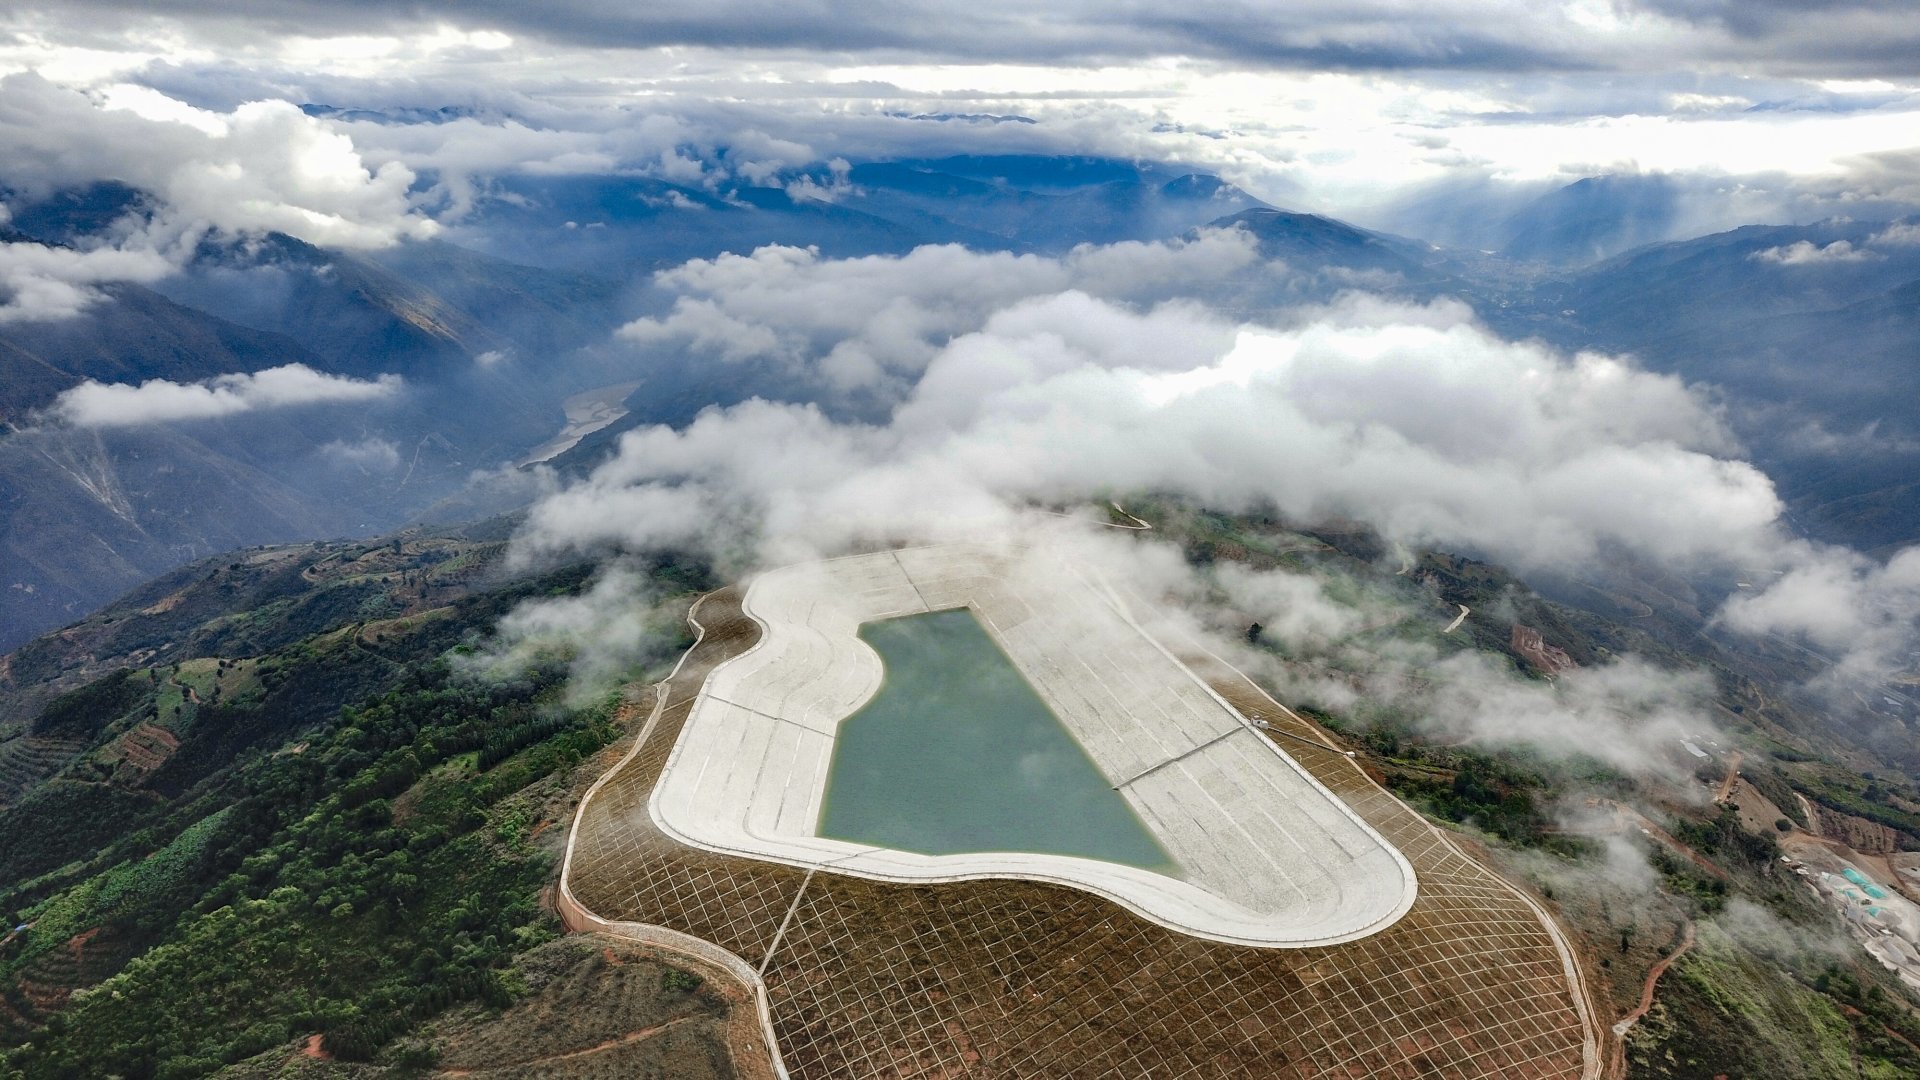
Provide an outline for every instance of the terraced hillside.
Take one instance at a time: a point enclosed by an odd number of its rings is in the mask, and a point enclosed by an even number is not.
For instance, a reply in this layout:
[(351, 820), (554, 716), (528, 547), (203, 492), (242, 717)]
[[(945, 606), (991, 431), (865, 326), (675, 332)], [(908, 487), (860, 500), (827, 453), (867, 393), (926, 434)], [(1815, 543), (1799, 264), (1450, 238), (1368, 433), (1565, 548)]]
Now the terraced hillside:
[[(493, 672), (455, 665), (519, 601), (572, 594), (593, 578), (585, 565), (520, 579), (493, 572), (497, 541), (465, 535), (413, 536), (378, 542), (256, 550), (198, 564), (6, 659), (0, 753), (9, 784), (0, 822), (0, 1077), (207, 1075), (242, 1061), (275, 1071), (289, 1059), (341, 1075), (417, 1067), (422, 1025), (445, 1052), (584, 1078), (615, 1068), (665, 1068), (674, 1076), (733, 1076), (728, 1019), (742, 991), (711, 973), (697, 975), (624, 951), (599, 965), (537, 953), (559, 928), (540, 902), (581, 762), (613, 736), (614, 702), (570, 703), (564, 654)], [(664, 593), (706, 584), (699, 569), (663, 563), (653, 569)], [(525, 1042), (530, 1054), (509, 1062), (500, 1047)]]
[(1349, 945), (1315, 949), (1251, 949), (1198, 940), (1138, 919), (1116, 905), (1075, 889), (1012, 880), (907, 886), (802, 870), (683, 848), (654, 827), (645, 806), (704, 679), (715, 665), (754, 646), (760, 627), (741, 611), (738, 591), (706, 597), (694, 613), (704, 635), (674, 677), (659, 687), (657, 706), (633, 750), (581, 810), (564, 884), (583, 911), (574, 914), (664, 927), (715, 943), (760, 972), (783, 1065), (794, 1077), (887, 1076), (1049, 1077), (1094, 1075), (1567, 1077), (1599, 1075), (1600, 1043), (1572, 955), (1539, 909), (1371, 781), (1312, 728), (1224, 669), (1207, 673), (1224, 697), (1279, 720), (1295, 756), (1412, 860), (1423, 887), (1411, 912), (1392, 928)]
[[(1037, 883), (891, 884), (724, 858), (673, 844), (652, 829), (644, 803), (708, 669), (751, 644), (758, 628), (721, 592), (698, 610), (708, 633), (656, 697), (648, 671), (623, 702), (572, 708), (558, 658), (516, 675), (475, 679), (461, 661), (518, 602), (575, 598), (597, 579), (587, 564), (517, 580), (499, 572), (500, 529), (249, 551), (196, 565), (9, 656), (0, 668), (0, 756), (14, 789), (0, 815), (0, 1076), (148, 1075), (399, 1076), (435, 1061), (446, 1071), (581, 1078), (638, 1072), (762, 1076), (771, 1070), (754, 988), (760, 984), (783, 1064), (793, 1076), (1318, 1075), (1658, 1076), (1766, 1075), (1788, 1046), (1807, 1077), (1911, 1076), (1920, 1032), (1899, 988), (1857, 949), (1781, 950), (1780, 941), (1817, 941), (1833, 914), (1809, 904), (1766, 840), (1779, 826), (1853, 820), (1905, 848), (1911, 788), (1873, 761), (1871, 778), (1797, 734), (1811, 727), (1672, 612), (1622, 625), (1546, 602), (1496, 567), (1421, 553), (1399, 574), (1365, 536), (1128, 502), (1155, 525), (1141, 541), (1178, 543), (1197, 566), (1232, 563), (1315, 574), (1372, 615), (1354, 633), (1367, 645), (1407, 639), (1500, 657), (1511, 611), (1588, 666), (1615, 649), (1705, 665), (1720, 678), (1723, 713), (1749, 740), (1738, 777), (1780, 811), (1741, 821), (1601, 768), (1436, 737), (1392, 713), (1314, 713), (1340, 746), (1174, 635), (1161, 640), (1410, 860), (1420, 898), (1387, 932), (1325, 949), (1244, 949), (1167, 931), (1081, 890)], [(661, 926), (719, 942), (685, 953), (616, 951), (599, 970), (545, 908), (555, 895), (577, 927), (659, 936)], [(685, 598), (716, 585), (696, 564), (647, 565), (650, 595)], [(1638, 1002), (1689, 921), (1700, 944), (1667, 967), (1623, 1049), (1604, 1029)], [(1597, 798), (1632, 810), (1603, 839), (1566, 829), (1564, 811)], [(598, 778), (574, 842), (573, 907), (553, 884), (576, 804)], [(1331, 658), (1248, 644), (1276, 670), (1336, 675)], [(713, 999), (656, 994), (663, 957)], [(1621, 846), (1638, 848), (1650, 879), (1615, 874)], [(1730, 764), (1716, 758), (1692, 787), (1723, 789)], [(1532, 903), (1550, 906), (1570, 935), (1566, 953)], [(1763, 1025), (1738, 1011), (1753, 999), (1780, 1003)], [(1569, 956), (1593, 986), (1588, 1024)], [(674, 655), (676, 626), (662, 622), (655, 656)], [(1374, 785), (1375, 779), (1441, 824), (1442, 832)], [(1388, 589), (1405, 604), (1382, 609), (1367, 590)]]

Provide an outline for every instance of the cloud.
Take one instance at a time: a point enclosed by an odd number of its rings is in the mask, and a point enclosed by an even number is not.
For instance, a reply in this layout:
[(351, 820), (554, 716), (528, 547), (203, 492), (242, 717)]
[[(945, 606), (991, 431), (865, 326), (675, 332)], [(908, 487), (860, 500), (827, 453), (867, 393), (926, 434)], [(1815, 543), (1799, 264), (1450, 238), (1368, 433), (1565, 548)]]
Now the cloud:
[(1920, 547), (1904, 549), (1882, 563), (1840, 549), (1809, 549), (1798, 564), (1758, 592), (1737, 595), (1726, 604), (1718, 619), (1727, 627), (1749, 635), (1780, 634), (1804, 640), (1833, 656), (1834, 664), (1821, 680), (1830, 690), (1853, 691), (1861, 684), (1884, 682), (1896, 673), (1920, 669)]
[(8, 159), (7, 182), (18, 190), (40, 193), (111, 178), (159, 196), (163, 210), (146, 228), (156, 249), (213, 229), (237, 234), (277, 231), (326, 247), (375, 248), (436, 233), (438, 225), (413, 209), (408, 192), (416, 176), (397, 161), (369, 167), (348, 136), (284, 100), (256, 100), (223, 112), (195, 108), (144, 86), (117, 83), (91, 93), (63, 87), (31, 73), (0, 77), (0, 145)]
[[(1597, 173), (1695, 173), (1723, 178), (1778, 171), (1912, 191), (1910, 166), (1879, 177), (1868, 157), (1911, 150), (1918, 100), (1896, 72), (1912, 55), (1884, 45), (1917, 33), (1893, 15), (1850, 7), (1851, 17), (1905, 27), (1824, 39), (1771, 19), (1765, 33), (1731, 34), (1723, 18), (1650, 7), (1457, 2), (1418, 10), (1399, 0), (1257, 8), (1223, 2), (1179, 11), (1064, 7), (1040, 17), (1003, 5), (955, 14), (912, 5), (821, 19), (770, 11), (751, 1), (715, 13), (675, 5), (639, 12), (576, 4), (514, 10), (491, 4), (426, 14), (365, 5), (252, 4), (244, 14), (173, 3), (107, 19), (74, 4), (28, 12), (0, 42), (0, 70), (28, 70), (93, 93), (136, 84), (220, 117), (255, 102), (316, 103), (315, 129), (345, 136), (373, 175), (390, 164), (413, 174), (415, 204), (455, 226), (509, 173), (643, 175), (699, 188), (749, 182), (799, 186), (836, 155), (853, 161), (1006, 152), (1097, 154), (1130, 160), (1179, 161), (1219, 172), (1267, 200), (1359, 216), (1411, 185), (1467, 172), (1562, 183)], [(929, 123), (911, 117), (1012, 114), (1034, 124)], [(183, 130), (215, 126), (188, 112), (171, 121)], [(1739, 99), (1755, 103), (1747, 110), (1696, 106)]]
[[(1355, 517), (1410, 545), (1439, 544), (1492, 552), (1522, 567), (1577, 565), (1608, 544), (1679, 563), (1762, 556), (1774, 543), (1780, 504), (1764, 474), (1729, 455), (1735, 448), (1714, 413), (1678, 381), (1596, 354), (1567, 355), (1493, 337), (1458, 303), (1416, 307), (1359, 298), (1299, 316), (1291, 328), (1235, 325), (1191, 303), (1165, 302), (1141, 310), (1072, 289), (1017, 299), (1008, 295), (1061, 282), (1066, 263), (935, 249), (899, 260), (856, 260), (825, 275), (822, 260), (786, 249), (689, 265), (682, 280), (703, 282), (698, 310), (706, 337), (687, 339), (708, 349), (780, 348), (827, 371), (856, 342), (869, 372), (896, 373), (904, 391), (883, 422), (838, 423), (818, 406), (755, 402), (705, 413), (683, 431), (649, 427), (623, 436), (619, 456), (584, 483), (535, 507), (524, 540), (533, 549), (699, 544), (707, 532), (777, 553), (842, 549), (866, 537), (934, 536), (1027, 503), (1071, 501), (1102, 490), (1174, 490), (1223, 509), (1269, 507), (1297, 520)], [(957, 259), (998, 306), (982, 320), (973, 298), (926, 308), (942, 279), (902, 268), (942, 268)], [(671, 317), (646, 332), (668, 333)]]
[(1681, 777), (1674, 752), (1682, 735), (1704, 737), (1715, 728), (1707, 718), (1713, 694), (1712, 680), (1699, 672), (1666, 670), (1630, 657), (1563, 673), (1551, 684), (1519, 676), (1503, 658), (1440, 642), (1435, 638), (1446, 607), (1431, 600), (1422, 605), (1373, 581), (1322, 568), (1310, 573), (1253, 569), (1229, 562), (1209, 572), (1228, 605), (1262, 623), (1261, 642), (1276, 651), (1250, 649), (1229, 641), (1236, 665), (1259, 673), (1288, 700), (1345, 715), (1350, 723), (1365, 727), (1375, 715), (1393, 714), (1433, 740), (1452, 745), (1471, 743), (1490, 748), (1526, 746), (1553, 756), (1584, 755), (1639, 776)]
[(47, 411), (50, 416), (75, 428), (118, 427), (215, 418), (266, 409), (318, 404), (365, 402), (386, 398), (398, 393), (404, 383), (400, 376), (388, 374), (366, 381), (318, 372), (302, 364), (290, 364), (255, 372), (223, 375), (197, 383), (182, 383), (159, 379), (133, 384), (111, 384), (88, 380), (61, 393)]
[(835, 157), (826, 162), (828, 169), (824, 185), (811, 176), (804, 175), (784, 185), (784, 189), (791, 200), (798, 202), (807, 200), (829, 203), (835, 203), (850, 195), (857, 194), (858, 190), (849, 181), (851, 165), (845, 158)]
[(668, 208), (689, 211), (697, 211), (706, 209), (705, 205), (694, 201), (678, 189), (670, 189), (665, 194), (657, 196), (643, 195), (639, 198), (643, 204), (657, 208)]
[(1155, 583), (1148, 596), (1177, 598), (1201, 614), (1220, 602), (1262, 623), (1261, 647), (1252, 647), (1238, 632), (1225, 634), (1213, 648), (1279, 691), (1281, 700), (1323, 708), (1362, 728), (1389, 714), (1435, 742), (1491, 749), (1524, 747), (1552, 757), (1584, 756), (1638, 777), (1681, 781), (1687, 773), (1677, 752), (1680, 737), (1707, 738), (1718, 733), (1709, 715), (1715, 687), (1705, 672), (1664, 669), (1630, 656), (1560, 674), (1552, 684), (1520, 675), (1506, 659), (1437, 635), (1448, 606), (1407, 587), (1407, 578), (1356, 575), (1322, 564), (1308, 571), (1255, 569), (1226, 561), (1185, 573), (1202, 575), (1215, 592), (1163, 584), (1168, 572), (1108, 568), (1115, 578), (1145, 577)]
[(470, 668), (491, 673), (520, 670), (546, 657), (562, 656), (570, 666), (569, 700), (575, 706), (583, 705), (630, 676), (633, 666), (665, 658), (679, 647), (685, 611), (666, 604), (654, 580), (642, 571), (615, 563), (604, 568), (587, 591), (575, 596), (526, 600), (502, 617), (484, 650), (460, 662)]
[(1687, 58), (1702, 67), (1850, 74), (1914, 72), (1920, 37), (1898, 6), (1866, 0), (1834, 0), (1812, 22), (1790, 5), (1751, 3), (1731, 6), (1682, 0), (1628, 0), (1605, 4), (1538, 5), (1501, 0), (1459, 0), (1425, 5), (1386, 0), (1251, 7), (1222, 0), (1200, 0), (1177, 7), (1058, 3), (1041, 12), (1003, 0), (969, 4), (964, 10), (927, 0), (910, 0), (883, 8), (800, 10), (763, 0), (717, 7), (681, 0), (638, 6), (583, 0), (533, 6), (488, 2), (426, 13), (363, 0), (343, 3), (285, 0), (250, 5), (245, 20), (188, 0), (77, 0), (69, 18), (93, 13), (93, 24), (121, 25), (130, 11), (149, 29), (157, 16), (172, 17), (230, 45), (253, 49), (316, 49), (326, 36), (351, 37), (351, 48), (336, 47), (329, 59), (350, 65), (435, 56), (437, 51), (493, 53), (503, 34), (598, 48), (681, 48), (862, 54), (948, 63), (1096, 63), (1120, 58), (1191, 57), (1246, 66), (1327, 70), (1634, 70)]
[(1435, 665), (1431, 692), (1415, 696), (1421, 724), (1441, 732), (1450, 732), (1503, 745), (1526, 743), (1555, 754), (1585, 754), (1637, 775), (1657, 770), (1676, 778), (1680, 772), (1672, 765), (1674, 749), (1682, 736), (1699, 736), (1713, 727), (1705, 721), (1713, 695), (1712, 680), (1702, 671), (1668, 671), (1631, 658), (1560, 674), (1554, 684), (1500, 677), (1488, 653), (1459, 653)]
[[(1579, 245), (1567, 244), (1567, 255), (1581, 259), (1605, 258), (1643, 245), (1720, 233), (1758, 222), (1780, 225), (1808, 225), (1844, 216), (1868, 219), (1911, 212), (1901, 188), (1914, 177), (1911, 169), (1819, 172), (1799, 176), (1778, 169), (1732, 174), (1723, 168), (1661, 169), (1645, 163), (1582, 177), (1558, 175), (1516, 177), (1485, 166), (1461, 166), (1439, 181), (1414, 184), (1366, 216), (1370, 225), (1448, 246), (1507, 251), (1560, 238), (1567, 225), (1579, 221)], [(1719, 136), (1702, 133), (1683, 136), (1697, 147), (1721, 144)]]
[(1789, 245), (1772, 247), (1752, 253), (1749, 258), (1755, 261), (1768, 262), (1789, 266), (1857, 262), (1881, 258), (1878, 254), (1852, 245), (1849, 241), (1839, 240), (1821, 246), (1807, 240), (1801, 240)]
[(1322, 581), (1304, 574), (1260, 572), (1231, 562), (1218, 570), (1215, 577), (1232, 608), (1246, 613), (1262, 625), (1262, 640), (1279, 642), (1291, 654), (1318, 654), (1377, 620), (1351, 600), (1337, 601), (1329, 596)]
[(1254, 238), (1239, 230), (1208, 230), (1193, 240), (1080, 247), (1060, 258), (969, 251), (958, 245), (923, 246), (903, 255), (824, 260), (817, 251), (775, 246), (688, 263), (655, 275), (654, 288), (673, 298), (670, 312), (633, 321), (618, 331), (623, 340), (646, 346), (670, 346), (727, 361), (762, 359), (816, 376), (825, 392), (836, 395), (863, 394), (893, 400), (910, 388), (948, 340), (980, 328), (993, 313), (1023, 298), (1077, 289), (1089, 295), (1138, 302), (1231, 279), (1257, 262)]
[(319, 449), (321, 456), (330, 462), (367, 473), (381, 473), (390, 472), (399, 466), (400, 458), (398, 446), (390, 440), (374, 436), (370, 436), (356, 441), (336, 440), (323, 444)]
[[(1723, 932), (1742, 948), (1782, 969), (1807, 980), (1815, 979), (1834, 965), (1852, 965), (1861, 961), (1861, 948), (1839, 928), (1840, 922), (1829, 917), (1789, 922), (1770, 909), (1738, 895), (1729, 898), (1726, 908), (1708, 920), (1707, 926)], [(1703, 935), (1713, 931), (1703, 927)]]
[(1878, 456), (1920, 453), (1920, 439), (1893, 433), (1886, 429), (1877, 418), (1851, 430), (1834, 431), (1818, 420), (1808, 420), (1795, 427), (1778, 431), (1778, 445), (1797, 453), (1837, 457)]
[(1868, 242), (1869, 246), (1882, 247), (1891, 247), (1920, 245), (1920, 222), (1896, 222), (1871, 237)]
[[(212, 139), (220, 120), (258, 103), (315, 104), (312, 130), (345, 137), (375, 182), (389, 166), (412, 176), (411, 207), (457, 227), (512, 174), (639, 175), (718, 192), (741, 182), (832, 193), (821, 172), (836, 156), (853, 161), (1007, 152), (1098, 154), (1125, 160), (1177, 161), (1219, 172), (1266, 200), (1361, 217), (1410, 186), (1469, 172), (1562, 183), (1597, 173), (1691, 173), (1740, 182), (1756, 172), (1831, 178), (1857, 197), (1913, 190), (1911, 166), (1882, 170), (1869, 157), (1910, 151), (1920, 101), (1899, 80), (1833, 79), (1898, 64), (1886, 29), (1875, 29), (1873, 57), (1842, 58), (1847, 35), (1824, 41), (1769, 20), (1767, 34), (1730, 35), (1724, 20), (1647, 7), (1458, 2), (1417, 10), (1398, 0), (1253, 9), (1223, 2), (1188, 11), (1052, 9), (1042, 18), (1003, 5), (955, 15), (914, 6), (820, 20), (746, 7), (612, 11), (595, 4), (525, 10), (486, 6), (428, 15), (364, 6), (253, 5), (242, 15), (177, 4), (101, 21), (73, 5), (31, 13), (0, 47), (0, 70), (29, 70), (102, 99), (110, 92), (176, 129)], [(1033, 124), (929, 123), (912, 117), (1019, 114)], [(138, 103), (134, 85), (172, 101)], [(1698, 104), (1752, 100), (1746, 111)]]
[[(1219, 510), (1275, 513), (1291, 521), (1359, 520), (1399, 545), (1481, 553), (1523, 570), (1571, 570), (1622, 552), (1673, 570), (1779, 568), (1776, 585), (1730, 603), (1721, 624), (1745, 634), (1801, 634), (1840, 656), (1837, 679), (1895, 670), (1914, 656), (1920, 551), (1881, 564), (1789, 538), (1772, 483), (1747, 460), (1708, 401), (1677, 379), (1640, 370), (1623, 359), (1499, 339), (1451, 300), (1417, 305), (1358, 294), (1245, 324), (1175, 294), (1181, 275), (1134, 272), (1163, 259), (1197, 275), (1272, 276), (1284, 293), (1286, 270), (1237, 264), (1231, 235), (1206, 259), (1200, 243), (1084, 248), (1058, 260), (927, 248), (906, 256), (835, 260), (788, 248), (693, 262), (657, 277), (671, 310), (636, 324), (653, 341), (715, 357), (762, 358), (840, 386), (885, 389), (876, 408), (844, 414), (827, 405), (754, 401), (708, 410), (683, 428), (649, 427), (626, 433), (604, 467), (536, 501), (514, 545), (520, 560), (621, 551), (697, 550), (731, 573), (879, 544), (1031, 534), (1045, 521), (1034, 509), (1137, 491), (1169, 493)], [(1680, 732), (1700, 733), (1708, 683), (1630, 660), (1563, 676), (1554, 688), (1510, 677), (1486, 657), (1379, 634), (1412, 618), (1401, 606), (1315, 580), (1222, 569), (1213, 584), (1228, 605), (1266, 624), (1269, 638), (1326, 669), (1311, 679), (1291, 671), (1287, 689), (1338, 708), (1362, 699), (1401, 703), (1437, 733), (1595, 756), (1638, 771), (1662, 767)]]
[(81, 251), (16, 240), (0, 244), (0, 324), (71, 317), (102, 296), (95, 286), (106, 283), (155, 281), (173, 272), (175, 263), (158, 251), (138, 247), (120, 248), (106, 247)]
[(190, 259), (207, 236), (245, 236), (274, 231), (330, 247), (375, 248), (435, 234), (440, 226), (411, 207), (412, 172), (396, 162), (369, 168), (348, 138), (285, 101), (252, 101), (223, 113), (196, 108), (141, 85), (113, 84), (91, 94), (55, 85), (32, 73), (0, 77), (0, 150), (8, 161), (6, 182), (27, 200), (103, 180), (122, 181), (158, 199), (70, 249), (22, 241), (0, 243), (0, 322), (70, 318), (102, 295), (95, 286), (118, 282), (146, 283), (162, 279)]

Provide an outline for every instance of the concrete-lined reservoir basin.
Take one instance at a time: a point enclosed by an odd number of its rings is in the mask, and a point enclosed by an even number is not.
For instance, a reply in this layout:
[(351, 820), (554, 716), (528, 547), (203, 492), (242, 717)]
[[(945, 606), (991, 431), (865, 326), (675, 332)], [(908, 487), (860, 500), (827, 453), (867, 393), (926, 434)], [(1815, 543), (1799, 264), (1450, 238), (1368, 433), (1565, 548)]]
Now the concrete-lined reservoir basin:
[(882, 687), (864, 707), (841, 723), (835, 744), (818, 831), (821, 836), (931, 855), (1000, 851), (1079, 856), (1176, 874), (1177, 868), (1135, 813), (967, 608), (867, 622), (858, 635), (881, 656), (885, 671)]
[[(1271, 947), (1321, 946), (1361, 937), (1393, 924), (1412, 904), (1418, 888), (1407, 859), (1140, 626), (1126, 597), (1043, 550), (1013, 554), (955, 545), (880, 552), (783, 568), (759, 576), (746, 592), (742, 610), (764, 627), (760, 641), (707, 675), (649, 799), (647, 813), (666, 835), (695, 847), (843, 875), (924, 884), (995, 878), (1028, 879), (1092, 891), (1165, 926), (1217, 940)], [(917, 632), (921, 624), (952, 629), (959, 638), (895, 648), (880, 634)], [(847, 783), (864, 757), (908, 773)], [(830, 780), (835, 804), (862, 788), (876, 801), (827, 810)], [(884, 720), (894, 698), (913, 714)], [(1101, 789), (1123, 801), (1126, 814), (1113, 813)], [(912, 830), (878, 837), (869, 828)], [(877, 717), (880, 731), (858, 730)]]

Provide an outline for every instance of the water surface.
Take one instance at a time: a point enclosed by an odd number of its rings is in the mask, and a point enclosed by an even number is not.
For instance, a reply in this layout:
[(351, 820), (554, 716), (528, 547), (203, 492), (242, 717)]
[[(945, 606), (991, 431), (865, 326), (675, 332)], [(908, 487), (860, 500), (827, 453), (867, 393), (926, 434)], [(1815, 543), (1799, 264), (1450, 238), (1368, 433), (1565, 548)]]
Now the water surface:
[(1176, 867), (1126, 802), (967, 608), (865, 623), (859, 635), (880, 654), (886, 678), (877, 695), (839, 728), (819, 828), (819, 835), (931, 855), (1003, 851), (1077, 855), (1176, 874)]

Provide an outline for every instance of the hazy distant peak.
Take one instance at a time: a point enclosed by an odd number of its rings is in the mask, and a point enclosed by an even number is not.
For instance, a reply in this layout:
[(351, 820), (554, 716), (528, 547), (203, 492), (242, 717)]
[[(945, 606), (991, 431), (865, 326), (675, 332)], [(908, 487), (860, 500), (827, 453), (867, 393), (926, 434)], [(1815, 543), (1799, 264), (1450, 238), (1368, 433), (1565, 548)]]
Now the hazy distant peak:
[(1512, 258), (1560, 264), (1584, 264), (1650, 243), (1670, 240), (1678, 219), (1679, 189), (1671, 178), (1656, 174), (1642, 175), (1598, 175), (1584, 178), (1545, 194), (1509, 217), (1504, 224), (1505, 240), (1500, 250)]
[(374, 109), (335, 106), (322, 103), (304, 103), (299, 108), (308, 116), (346, 121), (358, 121), (385, 124), (436, 124), (472, 118), (502, 119), (491, 112), (460, 106), (444, 106), (436, 108), (399, 106)]
[(1190, 173), (1169, 182), (1161, 187), (1160, 192), (1167, 197), (1190, 199), (1211, 199), (1221, 201), (1241, 200), (1261, 206), (1266, 205), (1245, 191), (1215, 175), (1202, 173)]

